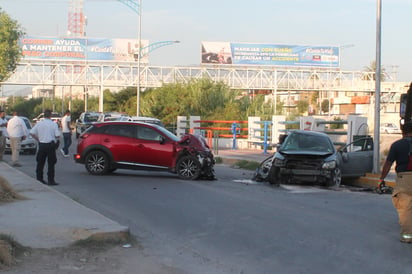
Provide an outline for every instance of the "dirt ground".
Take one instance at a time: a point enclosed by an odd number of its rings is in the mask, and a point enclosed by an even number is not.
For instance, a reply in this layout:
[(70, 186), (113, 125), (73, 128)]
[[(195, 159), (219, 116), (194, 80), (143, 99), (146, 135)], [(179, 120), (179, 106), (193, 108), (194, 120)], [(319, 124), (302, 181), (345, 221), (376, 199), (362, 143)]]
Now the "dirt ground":
[(69, 274), (78, 273), (87, 274), (91, 273), (108, 274), (152, 273), (161, 274), (172, 273), (176, 274), (185, 273), (184, 271), (163, 265), (158, 263), (155, 258), (145, 254), (143, 249), (137, 246), (127, 247), (113, 245), (104, 247), (76, 247), (45, 249), (31, 249), (24, 251), (24, 253), (15, 258), (15, 262), (10, 266), (0, 266), (0, 272), (6, 274), (31, 274), (35, 273), (48, 274)]

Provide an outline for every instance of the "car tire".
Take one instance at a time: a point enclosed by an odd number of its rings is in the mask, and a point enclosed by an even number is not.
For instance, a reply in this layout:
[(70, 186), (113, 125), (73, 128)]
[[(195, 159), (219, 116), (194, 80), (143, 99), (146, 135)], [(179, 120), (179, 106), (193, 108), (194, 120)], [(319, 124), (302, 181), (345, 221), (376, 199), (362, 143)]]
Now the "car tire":
[(37, 149), (33, 149), (29, 151), (30, 156), (31, 155), (35, 155), (37, 151)]
[(115, 168), (110, 168), (108, 172), (108, 173), (112, 173), (118, 169), (114, 167)]
[(342, 179), (341, 175), (341, 171), (340, 168), (336, 167), (332, 172), (331, 178), (327, 181), (327, 186), (330, 187), (340, 187)]
[(86, 169), (90, 174), (97, 175), (103, 175), (108, 173), (109, 169), (109, 158), (106, 153), (96, 150), (97, 151), (92, 151), (87, 154), (85, 158), (85, 165)]
[(270, 168), (267, 180), (271, 185), (274, 185), (279, 186), (281, 181), (279, 177), (279, 168), (274, 167), (276, 166), (271, 166), (271, 168)]
[(189, 155), (188, 155), (181, 157), (177, 162), (176, 167), (176, 171), (178, 175), (181, 179), (190, 180), (195, 180), (199, 178), (200, 174), (200, 164), (198, 160), (194, 157)]

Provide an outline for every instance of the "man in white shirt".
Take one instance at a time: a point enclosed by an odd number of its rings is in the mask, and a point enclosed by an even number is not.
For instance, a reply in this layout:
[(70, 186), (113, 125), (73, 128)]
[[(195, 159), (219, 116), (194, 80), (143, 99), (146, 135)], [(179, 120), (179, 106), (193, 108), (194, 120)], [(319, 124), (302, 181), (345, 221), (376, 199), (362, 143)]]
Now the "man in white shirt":
[(62, 119), (61, 121), (63, 137), (63, 148), (60, 150), (64, 157), (69, 157), (69, 148), (72, 142), (71, 123), (70, 110), (66, 110), (65, 115)]
[(0, 161), (3, 161), (3, 157), (6, 145), (7, 129), (7, 121), (5, 116), (5, 112), (2, 110), (0, 110)]
[[(39, 148), (36, 157), (37, 164), (36, 167), (36, 176), (37, 180), (45, 184), (52, 185), (59, 185), (55, 181), (55, 165), (57, 161), (56, 154), (56, 150), (58, 146), (58, 142), (60, 135), (60, 131), (57, 124), (51, 120), (51, 110), (46, 109), (44, 113), (44, 119), (36, 124), (30, 131), (30, 135), (39, 142)], [(48, 182), (46, 183), (43, 178), (43, 172), (46, 160), (47, 158), (48, 169), (47, 174), (48, 178)]]
[(13, 118), (8, 121), (7, 126), (7, 131), (10, 141), (10, 146), (12, 155), (11, 160), (12, 158), (12, 165), (16, 167), (21, 167), (20, 163), (19, 162), (19, 157), (21, 146), (21, 141), (26, 139), (28, 135), (28, 131), (26, 126), (24, 122), (18, 115), (17, 111), (13, 111)]

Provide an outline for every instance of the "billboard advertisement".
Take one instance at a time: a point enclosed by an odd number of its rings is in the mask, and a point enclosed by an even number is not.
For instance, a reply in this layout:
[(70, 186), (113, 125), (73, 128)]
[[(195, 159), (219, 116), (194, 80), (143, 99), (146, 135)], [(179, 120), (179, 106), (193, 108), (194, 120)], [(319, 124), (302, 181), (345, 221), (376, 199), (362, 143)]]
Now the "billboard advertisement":
[(280, 66), (290, 66), (329, 67), (340, 67), (340, 48), (337, 46), (319, 46), (297, 45), (264, 44), (244, 43), (221, 42), (202, 42), (202, 64), (222, 64), (245, 65), (257, 65)]
[[(137, 60), (138, 46), (138, 39), (117, 39), (83, 38), (68, 38), (46, 37), (27, 36), (20, 39), (19, 41), (24, 59), (62, 60), (73, 61), (84, 61), (88, 60), (95, 61), (124, 61), (133, 62)], [(143, 56), (140, 61), (143, 63), (148, 63), (148, 56)], [(148, 40), (142, 40), (142, 48), (148, 45)]]

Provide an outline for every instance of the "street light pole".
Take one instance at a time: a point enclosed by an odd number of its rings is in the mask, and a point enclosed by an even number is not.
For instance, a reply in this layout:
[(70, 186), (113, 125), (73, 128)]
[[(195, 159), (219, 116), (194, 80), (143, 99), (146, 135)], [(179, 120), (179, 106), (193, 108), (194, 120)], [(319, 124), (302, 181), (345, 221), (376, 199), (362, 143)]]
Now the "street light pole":
[(144, 47), (139, 47), (137, 54), (135, 54), (135, 57), (138, 63), (138, 71), (137, 76), (138, 74), (137, 85), (137, 97), (136, 116), (140, 116), (140, 94), (141, 82), (140, 77), (141, 65), (140, 61), (145, 57), (152, 51), (161, 47), (162, 47), (173, 44), (180, 43), (180, 41), (175, 40), (173, 41), (165, 41), (155, 42), (148, 45)]
[(141, 38), (142, 28), (141, 29), (142, 23), (142, 0), (117, 0), (130, 7), (134, 11), (138, 13), (138, 47), (137, 52), (134, 53), (137, 63), (137, 75), (136, 108), (136, 116), (140, 117), (140, 100), (141, 78), (141, 59), (145, 56), (151, 51), (160, 47), (168, 45), (175, 43), (179, 43), (179, 41), (163, 41), (150, 44), (142, 48), (142, 42)]
[(374, 144), (373, 157), (374, 161), (373, 166), (373, 173), (379, 173), (380, 165), (380, 159), (379, 155), (380, 149), (380, 99), (381, 74), (381, 18), (382, 0), (377, 0), (377, 10), (376, 41), (376, 61), (375, 84), (375, 108), (374, 117), (375, 115), (374, 124)]
[(139, 0), (138, 9), (138, 51), (137, 70), (137, 95), (136, 93), (137, 98), (136, 105), (137, 103), (136, 110), (136, 116), (139, 117), (140, 115), (140, 90), (141, 82), (140, 78), (141, 60), (141, 32), (142, 6), (142, 0)]

